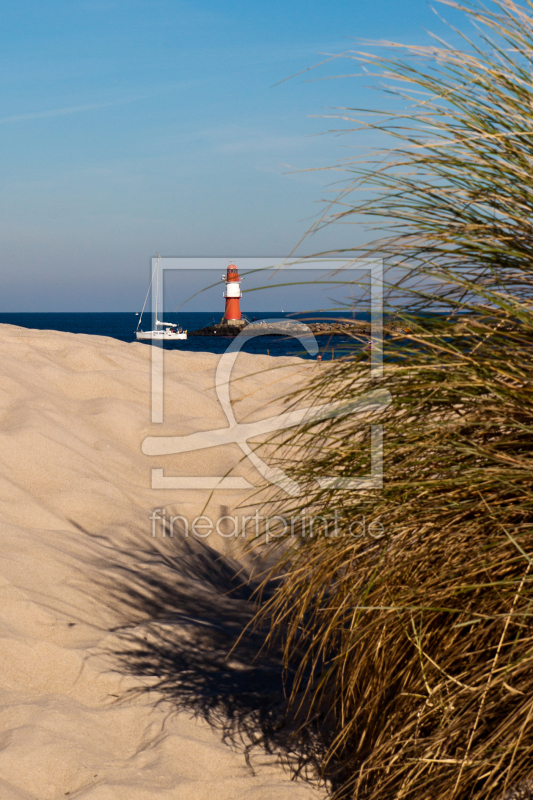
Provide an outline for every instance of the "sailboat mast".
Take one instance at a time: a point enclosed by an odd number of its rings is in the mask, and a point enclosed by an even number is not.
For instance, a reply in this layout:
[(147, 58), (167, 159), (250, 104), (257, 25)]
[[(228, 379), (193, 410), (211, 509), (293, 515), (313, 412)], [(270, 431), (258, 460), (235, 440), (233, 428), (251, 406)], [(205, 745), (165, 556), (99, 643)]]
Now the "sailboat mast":
[(152, 326), (154, 330), (157, 330), (159, 323), (159, 319), (158, 319), (160, 308), (162, 304), (162, 279), (160, 282), (160, 255), (158, 252), (155, 267), (155, 280), (154, 293), (152, 301), (152, 312), (153, 316), (152, 318), (153, 324)]
[(156, 285), (155, 308), (155, 322), (156, 324), (155, 329), (157, 329), (158, 318), (159, 306), (159, 286), (160, 264), (160, 257), (158, 253), (157, 257), (156, 276)]
[[(157, 266), (157, 262), (153, 268), (151, 274), (149, 286), (146, 295), (140, 315), (136, 331), (137, 333), (142, 321), (143, 316), (148, 299), (151, 290), (153, 286), (154, 273), (155, 273)], [(153, 301), (152, 306), (153, 308)]]

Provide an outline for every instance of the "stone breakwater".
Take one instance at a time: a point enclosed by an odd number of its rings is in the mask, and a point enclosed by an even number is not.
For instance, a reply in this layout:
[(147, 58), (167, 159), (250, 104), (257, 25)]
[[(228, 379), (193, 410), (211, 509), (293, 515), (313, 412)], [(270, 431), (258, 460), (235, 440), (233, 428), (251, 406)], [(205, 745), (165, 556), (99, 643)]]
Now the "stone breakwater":
[[(361, 335), (370, 336), (372, 332), (371, 324), (369, 322), (353, 321), (336, 321), (338, 322), (316, 323), (309, 323), (309, 327), (315, 336), (320, 335), (330, 335), (335, 334), (342, 335), (346, 334), (353, 335)], [(386, 335), (397, 335), (408, 332), (397, 323), (389, 323), (383, 325), (383, 333)]]
[(213, 324), (195, 331), (188, 331), (188, 336), (213, 336), (217, 335), (223, 337), (236, 337), (243, 329), (242, 325), (240, 327), (224, 324)]
[[(226, 324), (214, 324), (195, 331), (189, 331), (189, 336), (211, 336), (234, 337), (242, 332), (244, 336), (265, 335), (289, 336), (298, 333), (305, 334), (310, 330), (315, 336), (324, 335), (356, 335), (371, 336), (371, 326), (369, 322), (347, 321), (340, 321), (322, 322), (305, 324), (297, 321), (293, 321), (269, 323), (265, 322), (248, 324), (244, 327), (239, 327)], [(383, 333), (389, 335), (399, 334), (404, 331), (398, 324), (388, 324), (383, 326)]]

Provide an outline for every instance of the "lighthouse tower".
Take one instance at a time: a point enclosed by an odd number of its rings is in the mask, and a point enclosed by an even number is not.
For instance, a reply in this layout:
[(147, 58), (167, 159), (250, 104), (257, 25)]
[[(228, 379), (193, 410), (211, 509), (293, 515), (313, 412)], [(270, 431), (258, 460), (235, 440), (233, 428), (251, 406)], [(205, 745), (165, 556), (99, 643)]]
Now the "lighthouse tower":
[(226, 301), (225, 306), (225, 311), (223, 323), (228, 325), (239, 326), (246, 324), (246, 321), (241, 318), (240, 301), (242, 294), (240, 287), (240, 280), (237, 268), (233, 263), (228, 266), (226, 276), (221, 276), (226, 285), (226, 291), (224, 295)]

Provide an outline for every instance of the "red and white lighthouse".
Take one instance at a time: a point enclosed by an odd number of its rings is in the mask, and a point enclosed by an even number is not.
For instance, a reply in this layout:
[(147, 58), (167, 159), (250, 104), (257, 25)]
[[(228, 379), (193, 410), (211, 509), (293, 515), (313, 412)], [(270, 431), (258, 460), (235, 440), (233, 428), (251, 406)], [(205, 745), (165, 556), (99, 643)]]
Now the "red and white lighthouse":
[(240, 280), (237, 268), (233, 263), (228, 266), (226, 276), (221, 276), (226, 285), (226, 291), (224, 295), (226, 301), (225, 306), (224, 322), (227, 324), (233, 324), (240, 325), (244, 320), (241, 323), (240, 299), (242, 295), (240, 287)]

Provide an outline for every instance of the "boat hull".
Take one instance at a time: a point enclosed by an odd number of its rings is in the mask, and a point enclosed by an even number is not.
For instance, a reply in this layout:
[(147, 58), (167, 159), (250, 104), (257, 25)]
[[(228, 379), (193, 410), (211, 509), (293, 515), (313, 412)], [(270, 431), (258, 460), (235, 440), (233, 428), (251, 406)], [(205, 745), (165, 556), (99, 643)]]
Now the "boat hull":
[(187, 332), (178, 333), (174, 333), (167, 331), (137, 331), (136, 336), (138, 340), (164, 341), (187, 340)]

